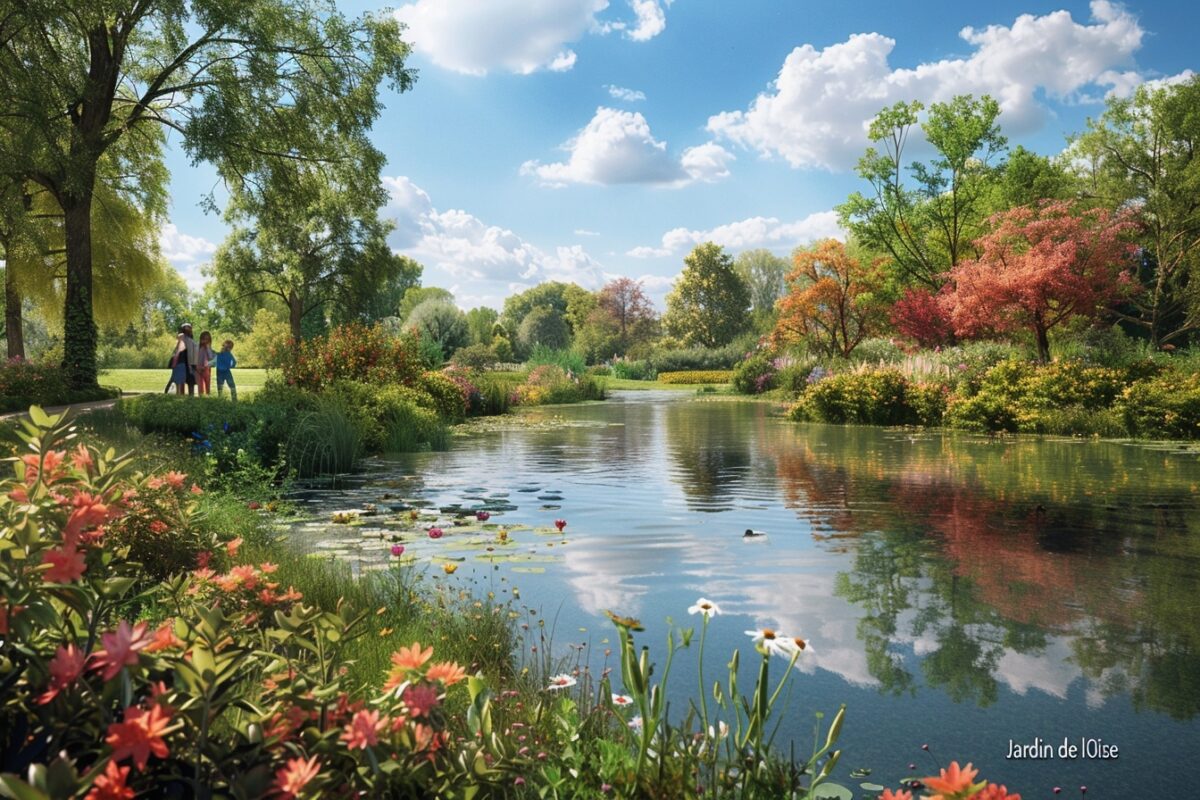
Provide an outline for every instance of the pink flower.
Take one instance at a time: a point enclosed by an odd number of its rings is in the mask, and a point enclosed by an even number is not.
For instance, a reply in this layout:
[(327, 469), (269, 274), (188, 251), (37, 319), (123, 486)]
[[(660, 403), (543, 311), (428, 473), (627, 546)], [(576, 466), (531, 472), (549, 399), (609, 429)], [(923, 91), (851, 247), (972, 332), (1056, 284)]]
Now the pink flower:
[(554, 523), (559, 532), (562, 532), (567, 525), (567, 521), (563, 519), (556, 519)]
[(46, 704), (50, 702), (63, 690), (72, 686), (82, 673), (86, 663), (86, 656), (71, 643), (65, 647), (59, 646), (54, 657), (51, 661), (49, 667), (51, 678), (47, 691), (37, 698), (37, 704)]
[(440, 539), (443, 535), (443, 530), (437, 527), (429, 528), (428, 535), (431, 539)]
[(54, 583), (71, 583), (79, 579), (86, 570), (85, 558), (82, 552), (78, 551), (74, 543), (67, 543), (63, 548), (53, 549), (45, 553), (43, 557), (43, 563), (49, 563), (53, 566), (44, 573), (45, 580)]
[(476, 517), (478, 521), (483, 522), (487, 521), (490, 517), (490, 513), (484, 509), (480, 511), (476, 512)]
[(182, 490), (187, 474), (176, 471), (169, 471), (163, 478), (170, 487), (177, 490)]
[(148, 646), (152, 640), (147, 634), (147, 623), (139, 623), (132, 627), (128, 622), (121, 620), (115, 632), (102, 634), (101, 639), (104, 649), (93, 654), (93, 667), (102, 669), (102, 679), (108, 681), (117, 676), (123, 667), (138, 665), (138, 652)]
[(227, 554), (231, 557), (235, 557), (240, 547), (243, 543), (243, 537), (236, 537), (236, 538), (226, 543), (225, 546)]
[(436, 688), (427, 684), (409, 686), (403, 693), (402, 699), (412, 716), (425, 717), (435, 708), (439, 705), (438, 692)]
[(85, 445), (80, 444), (72, 455), (72, 464), (78, 470), (84, 472), (89, 472), (94, 464), (93, 458), (90, 452)]
[(364, 709), (357, 712), (344, 729), (341, 740), (345, 742), (348, 749), (365, 749), (378, 743), (378, 732), (386, 723), (386, 719), (381, 719), (378, 711)]
[(401, 556), (405, 551), (405, 546), (397, 544), (391, 547), (391, 554), (396, 557)]
[(319, 774), (319, 763), (316, 755), (307, 760), (300, 758), (289, 759), (284, 767), (276, 772), (275, 788), (285, 800), (297, 797), (303, 788), (314, 778)]
[(125, 709), (123, 722), (110, 724), (105, 742), (113, 747), (112, 761), (119, 761), (132, 756), (138, 770), (144, 771), (151, 753), (159, 758), (166, 758), (169, 754), (169, 750), (163, 738), (170, 721), (170, 712), (160, 705), (153, 705), (148, 712), (137, 706), (130, 706)]

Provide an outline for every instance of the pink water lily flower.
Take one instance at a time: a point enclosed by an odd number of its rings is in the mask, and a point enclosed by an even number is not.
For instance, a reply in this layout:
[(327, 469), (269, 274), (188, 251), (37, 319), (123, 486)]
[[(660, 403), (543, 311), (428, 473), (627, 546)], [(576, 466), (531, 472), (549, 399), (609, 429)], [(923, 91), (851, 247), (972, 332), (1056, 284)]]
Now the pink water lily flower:
[(485, 510), (481, 510), (476, 512), (476, 517), (478, 521), (482, 522), (486, 522), (490, 517), (490, 512)]
[(437, 527), (433, 527), (428, 530), (428, 534), (429, 538), (434, 539), (438, 539), (442, 537), (444, 533), (442, 529)]
[(405, 546), (397, 544), (391, 547), (391, 554), (396, 557), (401, 556), (405, 551)]

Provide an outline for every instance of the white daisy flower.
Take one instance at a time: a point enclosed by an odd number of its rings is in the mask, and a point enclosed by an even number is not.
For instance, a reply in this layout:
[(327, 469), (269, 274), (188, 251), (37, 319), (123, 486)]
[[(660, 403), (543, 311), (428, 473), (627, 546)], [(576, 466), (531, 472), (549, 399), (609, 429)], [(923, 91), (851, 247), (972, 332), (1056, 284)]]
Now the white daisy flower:
[(694, 606), (689, 607), (688, 612), (693, 615), (698, 613), (703, 614), (706, 619), (721, 613), (719, 606), (715, 603), (705, 598), (699, 598)]
[(562, 674), (551, 677), (547, 689), (555, 691), (575, 686), (577, 682), (573, 676), (566, 674)]
[(634, 701), (632, 697), (627, 695), (616, 694), (612, 696), (612, 701), (615, 706), (624, 707), (632, 705)]
[(792, 639), (770, 628), (764, 628), (756, 630), (745, 631), (746, 635), (750, 636), (759, 651), (771, 655), (778, 655), (788, 659), (796, 649), (796, 645)]

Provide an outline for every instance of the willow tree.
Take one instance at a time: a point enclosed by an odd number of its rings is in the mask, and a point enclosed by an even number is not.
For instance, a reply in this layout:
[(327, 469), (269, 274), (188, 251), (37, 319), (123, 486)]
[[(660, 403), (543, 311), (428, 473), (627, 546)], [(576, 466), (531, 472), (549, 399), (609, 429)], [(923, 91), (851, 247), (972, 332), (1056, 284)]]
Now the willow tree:
[(344, 156), (336, 147), (348, 138), (362, 138), (380, 111), (377, 88), (385, 78), (398, 90), (408, 89), (414, 77), (404, 65), (409, 49), (400, 39), (401, 27), (391, 16), (374, 14), (348, 21), (331, 3), (318, 0), (31, 0), (6, 4), (0, 18), (0, 94), (6, 101), (0, 120), (0, 173), (31, 179), (51, 192), (63, 211), (65, 244), (64, 367), (72, 387), (96, 386), (96, 329), (93, 311), (92, 207), (101, 160), (118, 143), (161, 125), (179, 132), (192, 159), (215, 162), (225, 178), (253, 176), (274, 160), (334, 161)]

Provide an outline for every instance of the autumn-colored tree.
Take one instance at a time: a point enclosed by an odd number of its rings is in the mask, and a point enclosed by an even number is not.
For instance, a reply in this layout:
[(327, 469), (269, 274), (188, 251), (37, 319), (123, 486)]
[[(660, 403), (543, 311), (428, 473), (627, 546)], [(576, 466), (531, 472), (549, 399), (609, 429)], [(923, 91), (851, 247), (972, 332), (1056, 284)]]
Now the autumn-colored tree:
[(976, 242), (980, 257), (960, 263), (951, 273), (952, 290), (940, 299), (958, 335), (1029, 330), (1035, 334), (1040, 361), (1049, 361), (1048, 331), (1073, 316), (1094, 316), (1133, 290), (1133, 282), (1128, 270), (1135, 248), (1122, 237), (1137, 226), (1129, 215), (1112, 213), (1100, 208), (1080, 209), (1067, 202), (1058, 201), (1011, 209), (992, 218), (990, 231)]
[(905, 291), (892, 307), (889, 317), (891, 324), (901, 334), (914, 340), (923, 347), (933, 347), (951, 343), (954, 339), (954, 331), (946, 310), (939, 301), (939, 295), (924, 287), (911, 287)]
[(621, 277), (609, 282), (598, 293), (598, 307), (614, 324), (619, 337), (619, 347), (622, 353), (635, 344), (646, 341), (655, 335), (657, 327), (657, 315), (651, 301), (644, 291), (640, 282), (627, 277)]
[(879, 330), (884, 317), (883, 308), (876, 294), (883, 280), (878, 264), (864, 265), (847, 251), (846, 244), (834, 239), (827, 239), (794, 253), (794, 266), (787, 279), (789, 291), (778, 303), (779, 316), (770, 338), (774, 345), (781, 347), (803, 342), (820, 353), (846, 357), (867, 337)]

